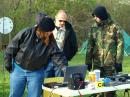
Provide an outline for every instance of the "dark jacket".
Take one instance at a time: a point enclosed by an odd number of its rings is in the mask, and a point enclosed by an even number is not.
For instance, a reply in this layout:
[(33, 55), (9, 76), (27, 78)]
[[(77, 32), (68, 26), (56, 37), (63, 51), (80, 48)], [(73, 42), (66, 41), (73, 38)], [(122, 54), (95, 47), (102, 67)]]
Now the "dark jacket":
[(65, 39), (63, 51), (67, 59), (67, 60), (71, 60), (74, 55), (75, 55), (78, 50), (78, 48), (76, 34), (73, 29), (70, 23), (68, 22), (66, 22), (65, 25), (66, 32), (65, 33)]
[(57, 64), (62, 66), (63, 65), (67, 65), (67, 61), (65, 56), (63, 54), (59, 49), (57, 45), (55, 40), (49, 43), (49, 45), (44, 45), (40, 38), (37, 37), (35, 31), (36, 31), (36, 27), (31, 27), (33, 28), (27, 28), (19, 32), (12, 40), (7, 47), (6, 51), (5, 52), (5, 58), (6, 64), (10, 64), (12, 60), (13, 59), (17, 60), (16, 61), (19, 65), (21, 67), (24, 69), (29, 70), (37, 70), (39, 69), (48, 63), (48, 59), (50, 59), (56, 63)]

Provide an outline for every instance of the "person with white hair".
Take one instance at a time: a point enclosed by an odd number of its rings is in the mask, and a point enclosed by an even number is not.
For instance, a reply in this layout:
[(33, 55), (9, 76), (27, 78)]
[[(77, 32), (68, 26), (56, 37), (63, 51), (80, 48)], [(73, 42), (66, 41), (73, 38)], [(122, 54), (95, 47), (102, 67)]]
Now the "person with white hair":
[[(63, 52), (69, 62), (72, 58), (73, 58), (78, 50), (77, 40), (75, 31), (74, 31), (72, 26), (68, 21), (68, 16), (66, 11), (64, 10), (59, 10), (56, 15), (54, 21), (56, 26), (54, 30), (53, 29), (53, 34), (57, 43), (58, 46), (62, 52)], [(59, 68), (58, 70), (58, 66), (53, 65), (56, 64), (50, 60), (49, 64), (46, 70), (45, 77), (59, 77), (64, 75), (64, 74)]]

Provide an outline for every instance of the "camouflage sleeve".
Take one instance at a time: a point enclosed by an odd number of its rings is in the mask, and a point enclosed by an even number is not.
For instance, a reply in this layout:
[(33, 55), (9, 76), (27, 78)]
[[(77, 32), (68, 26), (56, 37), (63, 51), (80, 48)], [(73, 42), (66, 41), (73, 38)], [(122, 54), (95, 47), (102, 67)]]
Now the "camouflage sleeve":
[(92, 29), (93, 31), (93, 28), (91, 28), (90, 32), (88, 34), (88, 41), (86, 55), (85, 64), (92, 64), (93, 53), (94, 45), (94, 40), (92, 32), (93, 33)]
[(117, 42), (117, 50), (116, 59), (116, 63), (121, 64), (122, 64), (123, 60), (124, 52), (124, 44), (123, 31), (120, 29), (118, 29), (117, 32), (117, 39), (118, 37)]

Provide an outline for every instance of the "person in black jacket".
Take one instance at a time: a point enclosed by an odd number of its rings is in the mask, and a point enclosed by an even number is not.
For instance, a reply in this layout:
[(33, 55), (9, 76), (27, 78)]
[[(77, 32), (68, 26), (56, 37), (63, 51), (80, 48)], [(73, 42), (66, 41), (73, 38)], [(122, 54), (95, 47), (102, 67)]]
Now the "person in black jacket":
[[(54, 20), (56, 27), (53, 31), (53, 34), (56, 40), (57, 44), (61, 51), (63, 51), (63, 52), (69, 62), (73, 57), (74, 57), (78, 49), (77, 43), (76, 34), (73, 29), (71, 24), (67, 21), (68, 19), (68, 18), (67, 14), (65, 10), (59, 10), (55, 17), (55, 20)], [(56, 63), (50, 61), (45, 73), (45, 77), (52, 77), (63, 76), (63, 72), (59, 69), (58, 68), (58, 67), (54, 65)]]
[(55, 26), (54, 22), (51, 18), (47, 17), (46, 17), (42, 19), (38, 25), (30, 28), (26, 28), (19, 32), (12, 40), (7, 47), (5, 53), (5, 63), (6, 63), (5, 67), (10, 74), (10, 93), (9, 97), (22, 97), (23, 93), (24, 93), (25, 87), (27, 84), (28, 96), (29, 97), (40, 97), (42, 90), (42, 85), (44, 78), (44, 71), (48, 64), (48, 60), (50, 59), (58, 65), (58, 67), (62, 70), (63, 70), (67, 67), (66, 66), (68, 63), (66, 58), (62, 52), (58, 47), (54, 38), (52, 31), (54, 30)]

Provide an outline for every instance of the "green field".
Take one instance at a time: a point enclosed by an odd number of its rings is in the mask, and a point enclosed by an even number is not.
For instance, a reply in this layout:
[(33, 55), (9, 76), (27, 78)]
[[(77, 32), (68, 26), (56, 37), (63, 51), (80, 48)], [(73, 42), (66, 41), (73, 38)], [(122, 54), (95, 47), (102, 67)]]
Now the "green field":
[[(8, 97), (9, 93), (9, 73), (4, 69), (2, 64), (4, 64), (3, 60), (3, 56), (1, 51), (0, 54), (0, 97)], [(84, 64), (85, 56), (86, 55), (82, 55), (78, 54), (69, 62), (69, 65), (77, 65)], [(130, 56), (126, 57), (124, 57), (123, 66), (123, 72), (126, 73), (130, 73), (130, 67), (129, 66), (130, 62), (129, 59), (130, 61)], [(123, 91), (118, 91), (118, 97), (123, 97)], [(26, 97), (26, 92), (24, 96), (25, 97)], [(55, 97), (57, 96), (52, 96)], [(87, 96), (82, 96), (85, 97)]]

